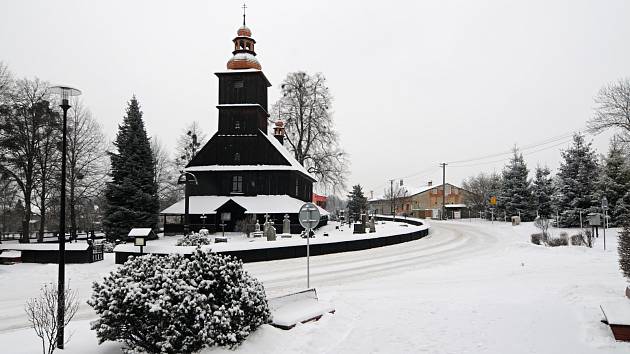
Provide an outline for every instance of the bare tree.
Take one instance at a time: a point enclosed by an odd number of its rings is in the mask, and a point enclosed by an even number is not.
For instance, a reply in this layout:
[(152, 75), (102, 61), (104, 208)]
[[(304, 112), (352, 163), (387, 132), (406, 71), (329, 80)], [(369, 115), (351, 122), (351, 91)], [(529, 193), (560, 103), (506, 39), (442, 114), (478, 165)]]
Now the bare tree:
[(68, 119), (67, 171), (69, 192), (69, 209), (72, 238), (76, 238), (77, 226), (77, 205), (83, 204), (84, 200), (96, 197), (104, 188), (107, 175), (108, 158), (105, 152), (107, 143), (101, 127), (80, 99), (75, 98)]
[(174, 203), (183, 197), (183, 189), (176, 183), (179, 175), (177, 166), (174, 160), (170, 159), (169, 155), (161, 141), (155, 136), (151, 138), (151, 148), (154, 160), (155, 160), (155, 181), (158, 186), (158, 193), (161, 208), (165, 207)]
[(616, 129), (620, 129), (620, 135), (624, 142), (630, 142), (630, 78), (624, 78), (602, 87), (595, 99), (596, 106), (594, 116), (589, 120), (588, 125), (590, 130), (597, 133), (610, 128)]
[(462, 185), (463, 189), (470, 193), (464, 193), (464, 202), (476, 211), (485, 211), (489, 206), (489, 202), (492, 196), (498, 196), (501, 190), (502, 182), (501, 176), (496, 173), (487, 174), (482, 172), (475, 176), (471, 176), (465, 179)]
[(0, 61), (0, 105), (6, 103), (12, 91), (14, 82), (11, 72), (9, 70), (7, 65)]
[(8, 230), (8, 225), (11, 220), (11, 209), (16, 201), (18, 192), (17, 184), (6, 174), (0, 174), (0, 206), (1, 220), (2, 226), (0, 229), (0, 243), (1, 241), (1, 236), (5, 234)]
[(409, 193), (407, 189), (403, 186), (396, 184), (392, 184), (389, 188), (384, 190), (384, 199), (389, 201), (390, 206), (390, 210), (392, 213), (392, 215), (395, 215), (397, 209), (403, 209), (404, 204), (405, 200)]
[(34, 204), (39, 208), (40, 214), (40, 221), (38, 237), (38, 242), (43, 242), (45, 228), (47, 217), (47, 209), (50, 197), (55, 191), (55, 187), (59, 188), (59, 184), (53, 181), (59, 180), (52, 177), (59, 173), (60, 152), (58, 146), (61, 140), (61, 130), (59, 116), (53, 115), (44, 118), (45, 121), (40, 125), (38, 134), (40, 140), (36, 152), (36, 161), (38, 168), (39, 182), (36, 187), (36, 191), (39, 196)]
[(32, 214), (32, 193), (38, 181), (37, 153), (41, 139), (41, 127), (51, 120), (57, 113), (52, 110), (48, 102), (47, 83), (37, 79), (31, 80), (23, 79), (17, 81), (15, 91), (11, 96), (9, 103), (0, 106), (0, 162), (0, 173), (6, 173), (15, 181), (21, 190), (24, 202), (23, 235), (23, 242), (29, 242), (30, 228), (30, 221)]
[(317, 175), (320, 187), (330, 187), (334, 192), (346, 189), (346, 179), (349, 163), (346, 152), (340, 147), (338, 134), (334, 128), (331, 110), (332, 98), (327, 86), (325, 77), (319, 73), (312, 76), (304, 72), (289, 73), (281, 85), (282, 91), (282, 96), (274, 105), (272, 110), (273, 114), (277, 114), (276, 118), (285, 121), (286, 135), (285, 140), (297, 161), (309, 170)]
[(200, 124), (196, 121), (194, 121), (185, 128), (180, 136), (178, 137), (176, 145), (176, 155), (174, 160), (178, 170), (182, 169), (189, 163), (199, 150), (207, 141), (207, 135), (201, 129)]
[[(43, 286), (39, 297), (28, 299), (25, 306), (25, 310), (28, 319), (42, 343), (42, 354), (52, 354), (56, 347), (56, 341), (58, 330), (57, 311), (58, 297), (57, 284), (50, 283)], [(79, 303), (77, 299), (77, 292), (66, 288), (64, 291), (64, 312), (65, 318), (63, 319), (64, 327), (72, 320), (78, 309)]]

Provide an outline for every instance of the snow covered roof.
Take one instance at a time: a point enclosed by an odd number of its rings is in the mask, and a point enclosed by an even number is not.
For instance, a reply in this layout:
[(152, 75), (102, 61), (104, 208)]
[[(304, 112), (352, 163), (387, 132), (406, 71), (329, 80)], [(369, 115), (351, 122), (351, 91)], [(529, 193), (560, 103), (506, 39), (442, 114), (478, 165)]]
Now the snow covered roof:
[[(260, 195), (256, 196), (189, 196), (189, 214), (216, 214), (216, 210), (230, 200), (236, 203), (245, 209), (247, 214), (261, 214), (268, 213), (272, 214), (287, 213), (297, 213), (301, 207), (306, 202), (286, 195)], [(184, 215), (185, 200), (183, 199), (163, 210), (160, 214), (171, 214)], [(328, 215), (328, 212), (318, 206), (319, 211), (323, 215)]]
[[(442, 186), (442, 184), (438, 184), (436, 185), (424, 185), (426, 186), (408, 188), (407, 186), (399, 187), (402, 189), (407, 191), (405, 197), (408, 197), (423, 193), (434, 188), (437, 188)], [(386, 199), (385, 195), (376, 195), (372, 198), (369, 198), (368, 201), (375, 201), (386, 200)], [(454, 186), (461, 189), (461, 188), (454, 185), (452, 183), (446, 182), (446, 185), (449, 185)]]
[(206, 165), (202, 166), (192, 166), (184, 169), (189, 172), (200, 171), (250, 171), (263, 170), (267, 171), (272, 170), (294, 170), (295, 168), (289, 165)]
[[(25, 243), (23, 244), (0, 244), (0, 250), (20, 250), (18, 251), (27, 250), (59, 250), (59, 243)], [(83, 250), (87, 250), (90, 244), (81, 242), (76, 243), (67, 242), (65, 245), (65, 250), (70, 251)]]
[(148, 236), (152, 233), (152, 229), (150, 228), (135, 228), (131, 229), (128, 235), (128, 236), (133, 237), (137, 237)]
[(254, 171), (258, 170), (271, 171), (297, 171), (303, 174), (315, 182), (317, 181), (314, 175), (308, 172), (280, 142), (273, 135), (265, 133), (261, 131), (260, 132), (288, 162), (290, 165), (207, 165), (186, 167), (184, 170), (188, 172), (203, 171)]
[(263, 134), (271, 143), (283, 156), (290, 164), (294, 169), (302, 173), (316, 182), (317, 180), (314, 175), (313, 175), (306, 170), (284, 146), (279, 142), (277, 138), (270, 134), (266, 134), (261, 131)]

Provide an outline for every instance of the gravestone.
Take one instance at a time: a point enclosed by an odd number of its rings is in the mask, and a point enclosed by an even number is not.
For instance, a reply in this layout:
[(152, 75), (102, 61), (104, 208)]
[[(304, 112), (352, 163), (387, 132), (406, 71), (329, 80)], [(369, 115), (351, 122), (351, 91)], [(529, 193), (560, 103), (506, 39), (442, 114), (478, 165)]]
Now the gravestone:
[(265, 228), (264, 234), (268, 242), (269, 241), (275, 241), (276, 239), (276, 232), (275, 227), (268, 222), (265, 224), (269, 224), (269, 226)]
[(284, 215), (283, 226), (283, 234), (290, 234), (290, 222), (289, 215), (287, 214)]

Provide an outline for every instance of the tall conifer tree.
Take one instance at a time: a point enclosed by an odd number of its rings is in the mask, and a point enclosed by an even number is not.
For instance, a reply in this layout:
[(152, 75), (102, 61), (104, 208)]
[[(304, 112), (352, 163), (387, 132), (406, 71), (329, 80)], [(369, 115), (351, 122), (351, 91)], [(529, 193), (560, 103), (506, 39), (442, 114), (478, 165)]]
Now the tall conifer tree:
[(361, 185), (354, 185), (351, 191), (348, 195), (348, 207), (350, 216), (352, 216), (356, 219), (362, 212), (367, 212), (367, 198), (364, 196)]
[(128, 104), (123, 124), (119, 126), (119, 130), (114, 144), (118, 152), (110, 152), (111, 162), (111, 174), (112, 180), (107, 185), (105, 195), (107, 203), (104, 214), (103, 224), (108, 240), (126, 236), (132, 227), (146, 227), (155, 228), (158, 222), (159, 204), (157, 192), (157, 185), (154, 177), (155, 169), (155, 163), (137, 99), (134, 96)]
[[(627, 204), (622, 207), (623, 201), (620, 201), (630, 189), (630, 167), (624, 155), (623, 147), (616, 138), (611, 141), (608, 154), (603, 161), (602, 170), (597, 183), (597, 187), (598, 191), (596, 200), (601, 200), (603, 196), (606, 196), (611, 209), (608, 213), (612, 216), (611, 220), (611, 225), (620, 225), (617, 219), (627, 212)], [(620, 202), (619, 209), (616, 205)]]
[(562, 152), (562, 156), (563, 160), (559, 168), (558, 177), (558, 192), (555, 198), (555, 203), (560, 215), (560, 226), (579, 226), (579, 214), (581, 210), (584, 215), (589, 212), (597, 211), (598, 204), (595, 185), (598, 173), (598, 165), (595, 153), (591, 146), (590, 142), (586, 142), (584, 136), (578, 133), (573, 136), (573, 144), (566, 150)]
[(554, 192), (552, 180), (550, 176), (550, 170), (546, 167), (537, 166), (535, 173), (535, 177), (532, 190), (538, 216), (544, 219), (550, 219), (552, 216), (552, 205), (551, 198)]
[(502, 210), (505, 211), (508, 217), (518, 215), (520, 210), (521, 218), (525, 221), (533, 220), (535, 213), (532, 206), (532, 198), (530, 182), (528, 179), (528, 169), (521, 153), (514, 149), (513, 156), (505, 167), (502, 174), (503, 178), (503, 183), (501, 193), (498, 201)]

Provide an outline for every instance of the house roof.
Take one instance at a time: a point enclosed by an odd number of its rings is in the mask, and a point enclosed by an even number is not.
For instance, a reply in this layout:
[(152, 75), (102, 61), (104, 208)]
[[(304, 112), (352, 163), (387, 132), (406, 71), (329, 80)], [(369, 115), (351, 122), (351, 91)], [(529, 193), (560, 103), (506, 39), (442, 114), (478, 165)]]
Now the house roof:
[[(427, 185), (419, 187), (414, 187), (408, 188), (406, 185), (400, 188), (407, 191), (405, 197), (409, 197), (417, 195), (423, 193), (432, 189), (441, 187), (443, 184), (439, 184), (435, 185), (430, 185), (432, 186)], [(375, 202), (383, 200), (387, 200), (384, 193), (381, 195), (377, 195), (367, 201)], [(450, 185), (459, 189), (463, 189), (462, 188), (446, 181), (446, 185)]]
[[(216, 214), (216, 210), (231, 200), (245, 209), (247, 214), (263, 214), (268, 213), (272, 214), (289, 213), (298, 213), (301, 207), (306, 202), (286, 195), (260, 195), (256, 196), (189, 196), (189, 213), (198, 215), (201, 214)], [(185, 199), (183, 199), (163, 210), (160, 214), (180, 215), (184, 215)], [(321, 215), (328, 215), (328, 212), (318, 206)]]

